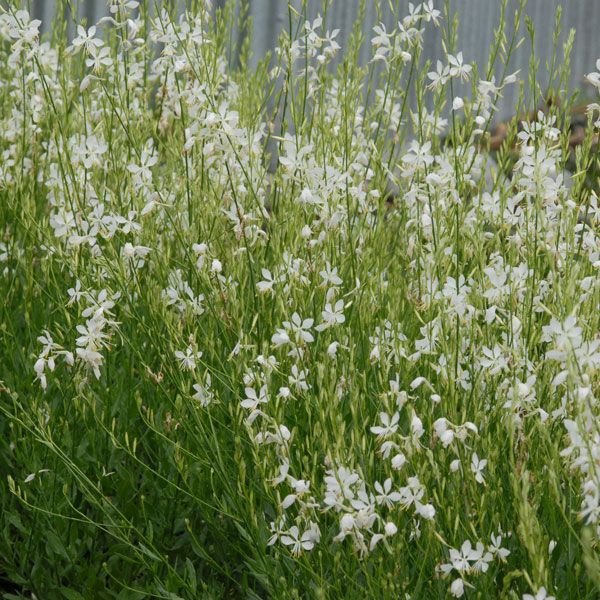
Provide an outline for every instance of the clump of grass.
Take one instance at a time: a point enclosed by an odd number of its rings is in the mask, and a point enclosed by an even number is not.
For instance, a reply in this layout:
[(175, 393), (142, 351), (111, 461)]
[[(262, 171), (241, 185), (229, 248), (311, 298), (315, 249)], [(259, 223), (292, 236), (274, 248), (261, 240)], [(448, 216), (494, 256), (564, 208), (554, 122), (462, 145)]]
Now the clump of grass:
[[(600, 515), (598, 404), (600, 253), (597, 183), (588, 174), (598, 167), (598, 105), (589, 104), (584, 138), (574, 152), (569, 145), (570, 96), (565, 92), (573, 34), (552, 62), (550, 95), (560, 101), (522, 123), (511, 124), (494, 160), (487, 150), (498, 96), (520, 78), (504, 69), (521, 40), (516, 33), (525, 13), (521, 3), (509, 31), (502, 16), (484, 73), (477, 73), (460, 48), (448, 3), (436, 10), (431, 0), (395, 14), (396, 28), (362, 32), (359, 21), (341, 54), (336, 30), (289, 7), (289, 24), (273, 54), (251, 69), (248, 44), (232, 50), (230, 30), (249, 26), (230, 4), (215, 12), (208, 1), (197, 2), (179, 19), (172, 11), (133, 1), (110, 0), (111, 14), (96, 29), (81, 25), (70, 43), (59, 25), (45, 42), (27, 12), (12, 7), (0, 16), (2, 128), (0, 132), (1, 390), (0, 574), (5, 598), (441, 598), (448, 595), (478, 598), (592, 598), (598, 596)], [(446, 49), (436, 65), (422, 64), (422, 33), (436, 27)], [(530, 78), (534, 108), (541, 96), (532, 54)], [(361, 44), (370, 44), (373, 58), (364, 68), (356, 61)], [(589, 81), (600, 90), (600, 73), (590, 72)], [(566, 185), (567, 161), (575, 167)]]

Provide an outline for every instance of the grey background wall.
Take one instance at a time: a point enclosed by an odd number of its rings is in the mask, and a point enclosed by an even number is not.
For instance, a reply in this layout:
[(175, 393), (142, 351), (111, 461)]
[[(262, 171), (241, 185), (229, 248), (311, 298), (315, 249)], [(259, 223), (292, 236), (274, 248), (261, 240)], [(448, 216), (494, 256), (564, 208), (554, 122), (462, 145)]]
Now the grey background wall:
[[(563, 12), (561, 42), (565, 40), (571, 27), (576, 30), (576, 40), (572, 56), (570, 86), (579, 88), (584, 87), (584, 75), (594, 69), (596, 60), (600, 57), (600, 0), (529, 0), (525, 11), (531, 18), (536, 28), (535, 52), (540, 61), (539, 79), (543, 89), (547, 85), (548, 75), (545, 65), (551, 56), (556, 9), (562, 5)], [(458, 49), (462, 50), (466, 61), (475, 61), (482, 70), (487, 60), (494, 30), (497, 26), (500, 14), (500, 0), (451, 0), (452, 9), (459, 13)], [(279, 33), (287, 24), (288, 0), (248, 0), (253, 21), (252, 47), (256, 59), (262, 57), (267, 50), (274, 47)], [(358, 0), (332, 0), (328, 13), (328, 22), (331, 26), (340, 28), (339, 41), (343, 49), (345, 39), (351, 30), (358, 13)], [(388, 7), (388, 0), (366, 0), (367, 8), (362, 28), (370, 39), (373, 26), (382, 20), (390, 30), (395, 25)], [(79, 18), (86, 18), (89, 24), (94, 23), (107, 13), (106, 0), (80, 0), (78, 4)], [(515, 54), (509, 66), (509, 73), (521, 68), (521, 75), (525, 76), (528, 70), (531, 53), (531, 44), (527, 39)], [(57, 0), (30, 0), (32, 12), (46, 24), (51, 20), (56, 10)], [(426, 36), (424, 58), (434, 60), (442, 55), (441, 40), (431, 29)], [(513, 85), (500, 102), (499, 111), (501, 116), (510, 113), (519, 90)], [(308, 0), (308, 13), (315, 16), (321, 8), (322, 0)], [(370, 48), (369, 42), (362, 47), (361, 60), (367, 60)], [(404, 12), (403, 7), (408, 5), (408, 0), (390, 0), (400, 7), (400, 15)], [(509, 0), (509, 15), (517, 8), (517, 0)], [(437, 8), (442, 8), (444, 0), (433, 0)], [(290, 0), (295, 7), (301, 6), (301, 0)], [(222, 4), (225, 0), (213, 0), (213, 4)], [(523, 25), (519, 34), (525, 35), (526, 31)], [(184, 6), (186, 0), (180, 0), (180, 6)], [(161, 0), (144, 0), (150, 2)]]

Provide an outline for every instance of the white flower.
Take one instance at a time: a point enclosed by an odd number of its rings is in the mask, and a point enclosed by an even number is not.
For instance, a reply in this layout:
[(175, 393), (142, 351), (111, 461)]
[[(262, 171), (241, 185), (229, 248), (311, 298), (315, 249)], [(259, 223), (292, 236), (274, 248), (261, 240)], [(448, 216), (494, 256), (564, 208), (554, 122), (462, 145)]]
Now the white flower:
[(378, 482), (375, 482), (374, 487), (378, 495), (375, 496), (377, 504), (383, 505), (390, 509), (393, 507), (394, 503), (401, 501), (401, 495), (397, 492), (392, 492), (392, 481), (390, 477), (384, 481), (383, 485)]
[(329, 345), (326, 352), (327, 352), (328, 357), (333, 359), (337, 356), (337, 351), (340, 345), (340, 343), (336, 341), (335, 341), (330, 344)]
[(355, 521), (354, 517), (351, 514), (347, 513), (341, 517), (340, 522), (340, 528), (342, 532), (348, 532), (354, 527)]
[(84, 27), (78, 24), (77, 29), (77, 36), (72, 43), (73, 47), (78, 48), (83, 47), (86, 51), (91, 53), (91, 48), (98, 48), (104, 45), (103, 41), (100, 39), (95, 37), (96, 33), (96, 26), (92, 26), (86, 31)]
[(440, 11), (434, 8), (433, 0), (428, 0), (428, 2), (422, 2), (421, 7), (423, 17), (426, 22), (433, 22), (436, 27), (439, 23), (441, 14)]
[(453, 548), (450, 549), (450, 563), (443, 564), (439, 567), (442, 572), (447, 575), (453, 570), (455, 570), (460, 573), (467, 572), (472, 569), (482, 572), (486, 572), (489, 567), (489, 563), (493, 560), (493, 556), (491, 552), (485, 552), (484, 546), (481, 542), (477, 542), (475, 549), (468, 539), (462, 545), (460, 551)]
[(458, 77), (464, 81), (468, 80), (472, 69), (471, 65), (463, 63), (463, 55), (460, 51), (456, 56), (448, 55), (448, 60), (450, 69), (449, 73), (451, 77)]
[(450, 75), (450, 71), (449, 67), (443, 65), (441, 61), (437, 59), (436, 67), (436, 71), (432, 71), (427, 73), (427, 77), (431, 82), (428, 87), (433, 90), (440, 90), (447, 81)]
[(294, 494), (288, 494), (284, 499), (281, 504), (282, 509), (285, 510), (291, 506), (295, 501), (310, 490), (310, 481), (302, 480), (297, 480), (291, 477), (290, 478), (290, 484), (294, 490)]
[(421, 376), (415, 378), (410, 384), (411, 389), (414, 390), (421, 386), (423, 384), (427, 382), (426, 378)]
[(199, 351), (195, 351), (190, 344), (185, 351), (175, 351), (174, 355), (179, 361), (182, 369), (190, 370), (194, 370), (196, 367), (196, 360), (201, 358), (203, 353)]
[(471, 470), (473, 473), (477, 482), (483, 485), (484, 481), (483, 472), (486, 466), (488, 461), (484, 459), (480, 460), (477, 453), (473, 453), (471, 463)]
[(107, 47), (98, 47), (92, 44), (88, 49), (88, 54), (90, 58), (86, 58), (86, 66), (91, 67), (95, 71), (99, 71), (103, 67), (107, 67), (112, 66), (113, 60), (110, 55), (110, 49)]
[(555, 596), (549, 596), (545, 587), (540, 587), (535, 596), (529, 594), (525, 594), (522, 596), (522, 600), (555, 600)]
[(379, 415), (382, 426), (372, 426), (370, 429), (371, 432), (375, 434), (380, 438), (382, 438), (392, 434), (396, 432), (398, 428), (399, 417), (399, 413), (394, 413), (391, 417), (388, 413), (382, 412)]
[(108, 0), (108, 4), (110, 13), (117, 16), (119, 12), (127, 14), (129, 11), (133, 10), (138, 7), (139, 3), (137, 0)]
[(417, 501), (415, 504), (417, 514), (421, 516), (424, 520), (432, 520), (436, 513), (434, 506), (431, 504), (421, 504)]
[(30, 474), (24, 479), (24, 483), (29, 483), (34, 480), (36, 476), (42, 473), (49, 472), (49, 469), (41, 469), (36, 472)]
[(191, 397), (195, 400), (199, 402), (200, 406), (205, 407), (214, 402), (215, 398), (214, 393), (211, 389), (211, 376), (207, 372), (204, 383), (199, 383), (193, 384), (193, 389), (195, 390), (195, 394)]
[(411, 420), (411, 433), (414, 438), (418, 439), (422, 437), (424, 433), (423, 425), (421, 420), (415, 413)]
[(71, 306), (73, 304), (77, 302), (83, 297), (85, 293), (81, 289), (81, 283), (79, 279), (76, 282), (74, 287), (67, 290), (67, 292), (70, 298), (68, 302), (67, 301), (67, 306)]
[(454, 430), (450, 428), (450, 423), (443, 417), (438, 419), (434, 422), (433, 426), (435, 430), (436, 434), (442, 443), (443, 447), (446, 448), (453, 442), (455, 435)]
[[(277, 329), (275, 334), (271, 338), (272, 343), (277, 347), (291, 343), (293, 341), (299, 345), (313, 342), (314, 338), (310, 330), (314, 323), (314, 319), (302, 319), (297, 312), (294, 312), (290, 321), (283, 322), (283, 329)], [(299, 354), (295, 348), (289, 355), (296, 356)]]
[(491, 540), (492, 542), (488, 548), (491, 553), (496, 557), (503, 561), (510, 555), (510, 551), (502, 547), (501, 546), (503, 540), (502, 535), (498, 534), (498, 535), (491, 534)]
[(306, 381), (306, 377), (309, 371), (305, 370), (300, 370), (296, 364), (293, 364), (291, 370), (291, 374), (288, 378), (289, 384), (295, 388), (297, 392), (308, 391), (310, 386)]
[(263, 279), (256, 284), (259, 292), (264, 293), (273, 293), (274, 291), (273, 287), (277, 281), (271, 273), (271, 271), (263, 267), (261, 271)]
[(458, 578), (453, 581), (450, 587), (450, 592), (454, 597), (458, 598), (464, 596), (464, 583), (462, 579)]
[(263, 385), (260, 389), (258, 395), (254, 388), (249, 387), (245, 388), (246, 398), (240, 403), (243, 408), (249, 409), (253, 411), (257, 410), (260, 404), (268, 403), (267, 386)]
[(38, 19), (30, 20), (30, 14), (25, 10), (18, 10), (14, 16), (7, 15), (8, 34), (11, 38), (16, 40), (15, 45), (15, 49), (19, 49), (25, 46), (29, 45), (33, 46), (37, 45), (39, 37), (39, 27), (42, 22)]
[(93, 370), (95, 376), (98, 380), (100, 377), (100, 368), (103, 362), (103, 358), (101, 354), (94, 350), (86, 348), (77, 348), (76, 351), (77, 356), (89, 367)]
[(277, 329), (275, 334), (272, 335), (271, 342), (275, 345), (273, 346), (277, 347), (291, 343), (290, 337), (284, 329)]
[(338, 267), (332, 267), (328, 261), (326, 264), (326, 268), (319, 273), (323, 280), (323, 287), (335, 286), (339, 286), (343, 284), (342, 279), (338, 276)]
[(396, 470), (400, 470), (406, 462), (406, 458), (404, 454), (400, 453), (398, 453), (392, 458), (391, 463), (393, 469)]
[(318, 331), (321, 331), (338, 324), (344, 323), (345, 317), (343, 313), (344, 305), (344, 301), (340, 299), (336, 302), (334, 307), (329, 303), (325, 304), (325, 309), (322, 313), (323, 322), (314, 328)]
[(434, 157), (430, 154), (431, 148), (431, 142), (426, 142), (421, 145), (418, 141), (412, 139), (408, 152), (402, 157), (402, 161), (411, 169), (411, 171), (429, 166), (433, 163)]
[(315, 337), (309, 331), (315, 321), (311, 318), (302, 320), (298, 313), (296, 312), (292, 315), (291, 322), (284, 322), (284, 326), (287, 330), (291, 330), (296, 335), (296, 341), (300, 341), (308, 343), (313, 342)]
[(152, 180), (152, 173), (151, 169), (158, 161), (158, 157), (154, 154), (152, 146), (145, 148), (141, 152), (139, 164), (133, 163), (127, 166), (130, 173), (136, 177), (137, 181), (147, 183)]
[(455, 97), (453, 100), (452, 104), (452, 108), (454, 111), (458, 111), (463, 109), (464, 107), (464, 103), (463, 99), (459, 97)]
[(586, 75), (586, 78), (589, 83), (595, 87), (600, 91), (600, 58), (596, 62), (596, 68), (599, 72), (592, 72)]
[(392, 44), (391, 40), (394, 34), (388, 34), (384, 23), (380, 23), (372, 28), (376, 35), (371, 39), (371, 43), (375, 50), (373, 61), (381, 60), (386, 61), (386, 58), (392, 49)]
[(285, 400), (291, 397), (291, 390), (287, 387), (283, 386), (279, 388), (278, 393), (278, 397)]
[(299, 556), (303, 550), (309, 551), (313, 549), (315, 544), (314, 532), (310, 530), (305, 531), (300, 537), (298, 526), (292, 526), (288, 531), (281, 536), (281, 541), (284, 545), (292, 547), (291, 551), (294, 556)]
[[(285, 425), (281, 424), (276, 427), (274, 431), (260, 431), (255, 437), (256, 444), (275, 444), (283, 448), (287, 447), (287, 443), (291, 438), (291, 433)], [(253, 411), (248, 420), (249, 424), (251, 424), (260, 411)]]

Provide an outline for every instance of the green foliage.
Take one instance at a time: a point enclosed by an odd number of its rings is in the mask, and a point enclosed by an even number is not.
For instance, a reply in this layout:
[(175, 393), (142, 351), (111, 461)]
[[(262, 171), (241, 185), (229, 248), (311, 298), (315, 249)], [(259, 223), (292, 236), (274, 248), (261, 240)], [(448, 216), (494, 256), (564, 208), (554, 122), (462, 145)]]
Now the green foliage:
[[(411, 15), (397, 14), (395, 31), (378, 30), (372, 42), (357, 23), (345, 52), (338, 53), (335, 31), (289, 6), (289, 22), (277, 48), (254, 68), (243, 30), (250, 26), (231, 3), (213, 13), (199, 0), (181, 22), (172, 9), (152, 12), (145, 2), (134, 20), (133, 2), (117, 1), (102, 34), (81, 28), (71, 44), (59, 19), (47, 41), (40, 41), (28, 15), (10, 7), (1, 19), (0, 299), (0, 591), (6, 599), (278, 598), (445, 598), (451, 593), (472, 598), (521, 598), (528, 594), (598, 598), (598, 390), (599, 247), (597, 232), (598, 111), (590, 107), (581, 144), (571, 149), (569, 131), (573, 99), (564, 93), (572, 35), (562, 50), (555, 42), (550, 91), (562, 100), (520, 125), (513, 121), (495, 156), (487, 152), (497, 96), (517, 79), (503, 68), (500, 80), (491, 82), (496, 64), (506, 65), (521, 40), (505, 27), (506, 1), (482, 83), (459, 52), (455, 21), (424, 3)], [(423, 65), (421, 27), (436, 27), (444, 42), (443, 65)], [(537, 109), (539, 60), (532, 54), (530, 80)], [(374, 59), (361, 67), (358, 50), (371, 45)], [(454, 553), (469, 553), (461, 568)], [(514, 23), (525, 19), (521, 2)], [(573, 171), (570, 189), (561, 177)]]

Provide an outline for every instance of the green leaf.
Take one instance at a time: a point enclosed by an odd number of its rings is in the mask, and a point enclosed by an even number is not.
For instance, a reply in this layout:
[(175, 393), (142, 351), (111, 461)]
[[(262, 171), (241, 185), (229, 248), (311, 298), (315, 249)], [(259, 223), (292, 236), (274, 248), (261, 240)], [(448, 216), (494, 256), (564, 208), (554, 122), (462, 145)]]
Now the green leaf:
[(145, 592), (129, 589), (123, 588), (119, 593), (116, 598), (116, 600), (142, 600), (149, 596)]
[(185, 565), (186, 579), (191, 588), (194, 593), (196, 593), (197, 587), (197, 581), (196, 570), (192, 562), (189, 558), (186, 558)]
[(60, 590), (61, 594), (68, 600), (85, 600), (84, 596), (83, 596), (78, 592), (70, 588), (61, 587)]
[(161, 561), (160, 557), (159, 557), (145, 546), (141, 542), (139, 545), (139, 549), (147, 556), (156, 561)]
[(56, 555), (60, 556), (69, 562), (70, 558), (62, 541), (57, 534), (52, 531), (48, 531), (46, 535), (47, 541), (47, 547)]

